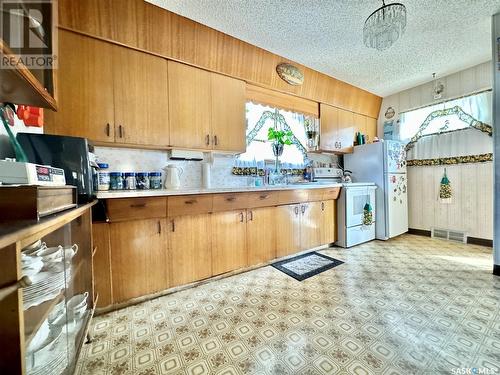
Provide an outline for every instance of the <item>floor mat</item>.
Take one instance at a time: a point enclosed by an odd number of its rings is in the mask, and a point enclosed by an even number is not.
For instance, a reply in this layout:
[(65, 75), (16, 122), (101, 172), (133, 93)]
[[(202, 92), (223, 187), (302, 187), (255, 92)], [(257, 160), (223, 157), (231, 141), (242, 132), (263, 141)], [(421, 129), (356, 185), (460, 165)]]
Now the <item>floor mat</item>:
[(277, 269), (299, 281), (302, 281), (344, 263), (344, 262), (316, 252), (311, 252), (271, 264), (273, 267)]

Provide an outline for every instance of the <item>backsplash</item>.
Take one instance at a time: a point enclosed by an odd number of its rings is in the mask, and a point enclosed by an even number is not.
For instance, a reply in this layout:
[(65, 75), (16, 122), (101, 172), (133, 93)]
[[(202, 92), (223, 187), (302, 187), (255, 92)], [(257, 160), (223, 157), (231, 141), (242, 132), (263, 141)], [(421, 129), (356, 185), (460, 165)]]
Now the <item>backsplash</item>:
[[(146, 172), (161, 171), (167, 164), (173, 164), (181, 168), (184, 171), (180, 177), (182, 188), (198, 188), (202, 186), (202, 161), (194, 161), (170, 160), (168, 151), (133, 149), (105, 147), (95, 147), (95, 152), (99, 161), (109, 164), (109, 171), (132, 172)], [(231, 173), (234, 162), (235, 155), (214, 154), (212, 157), (209, 153), (204, 153), (204, 161), (212, 161), (211, 170), (211, 187), (237, 187), (248, 186), (251, 179), (245, 176), (236, 176)], [(311, 159), (323, 163), (337, 163), (337, 156), (315, 154), (310, 156)]]

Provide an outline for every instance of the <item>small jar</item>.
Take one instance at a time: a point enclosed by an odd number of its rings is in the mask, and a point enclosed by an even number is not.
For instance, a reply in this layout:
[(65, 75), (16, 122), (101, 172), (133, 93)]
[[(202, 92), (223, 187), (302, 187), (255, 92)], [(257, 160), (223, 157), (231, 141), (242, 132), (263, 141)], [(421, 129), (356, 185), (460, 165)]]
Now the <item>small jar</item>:
[(150, 188), (153, 189), (161, 189), (162, 187), (161, 176), (161, 172), (150, 172), (149, 174)]
[(97, 172), (97, 190), (100, 191), (108, 191), (110, 188), (110, 175), (108, 171), (105, 169), (109, 168), (109, 165), (105, 163), (98, 163), (98, 167), (100, 168)]
[(138, 172), (136, 176), (136, 188), (142, 190), (149, 189), (150, 185), (149, 176), (147, 172)]
[(136, 188), (136, 173), (134, 172), (126, 172), (125, 174), (124, 172), (124, 177), (123, 182), (124, 180), (123, 189), (128, 190), (135, 190)]
[(109, 173), (110, 177), (110, 190), (122, 190), (123, 188), (123, 173), (121, 172), (111, 172)]

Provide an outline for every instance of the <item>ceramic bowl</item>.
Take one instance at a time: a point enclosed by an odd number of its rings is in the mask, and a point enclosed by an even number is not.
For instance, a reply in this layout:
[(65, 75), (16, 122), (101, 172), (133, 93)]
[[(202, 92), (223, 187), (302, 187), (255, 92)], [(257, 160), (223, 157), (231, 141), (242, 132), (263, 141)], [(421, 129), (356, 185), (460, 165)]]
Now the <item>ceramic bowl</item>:
[(70, 298), (68, 302), (67, 301), (67, 306), (68, 310), (73, 310), (78, 309), (85, 305), (86, 308), (87, 303), (87, 299), (90, 293), (86, 292), (85, 293), (76, 295)]
[(26, 247), (22, 250), (22, 253), (26, 255), (31, 255), (35, 253), (40, 250), (42, 250), (47, 247), (46, 243), (39, 240), (34, 243)]

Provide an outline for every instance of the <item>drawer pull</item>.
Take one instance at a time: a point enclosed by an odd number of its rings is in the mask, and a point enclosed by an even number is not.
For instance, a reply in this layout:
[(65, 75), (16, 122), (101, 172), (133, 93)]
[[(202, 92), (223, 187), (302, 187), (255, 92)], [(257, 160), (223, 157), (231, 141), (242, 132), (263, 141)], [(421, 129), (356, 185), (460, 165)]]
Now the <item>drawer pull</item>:
[(227, 200), (225, 201), (232, 202), (236, 200), (236, 197), (229, 197), (225, 199)]
[(243, 223), (244, 221), (244, 216), (243, 212), (240, 212), (240, 222)]
[(161, 228), (161, 223), (162, 222), (158, 221), (158, 234), (161, 234), (162, 226)]
[(249, 221), (253, 221), (253, 211), (249, 211)]
[(175, 232), (175, 220), (172, 220), (172, 232)]
[(210, 136), (208, 133), (206, 136), (206, 142), (205, 142), (207, 146), (210, 145)]
[(269, 195), (267, 194), (262, 194), (264, 195), (260, 195), (260, 199), (265, 199), (269, 197)]
[(110, 125), (108, 122), (106, 125), (106, 134), (108, 138), (110, 135)]
[(197, 200), (189, 200), (184, 202), (186, 203), (184, 204), (189, 204), (189, 205), (197, 203)]
[(324, 211), (325, 206), (323, 201), (321, 204), (321, 210)]
[(146, 203), (139, 203), (137, 204), (131, 204), (130, 207), (133, 208), (142, 208), (146, 207)]

